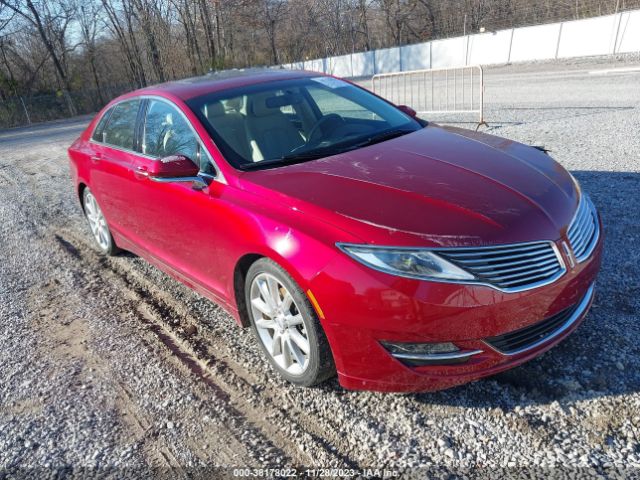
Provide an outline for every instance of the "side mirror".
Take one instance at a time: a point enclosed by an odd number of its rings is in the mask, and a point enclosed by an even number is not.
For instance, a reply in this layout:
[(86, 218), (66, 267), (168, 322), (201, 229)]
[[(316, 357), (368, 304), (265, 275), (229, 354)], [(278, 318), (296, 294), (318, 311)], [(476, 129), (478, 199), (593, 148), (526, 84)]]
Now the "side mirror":
[(184, 177), (196, 177), (199, 172), (199, 167), (190, 159), (183, 155), (173, 155), (164, 157), (157, 161), (152, 163), (148, 168), (149, 176), (153, 179), (158, 179), (171, 178), (176, 179)]
[(183, 155), (178, 154), (161, 158), (159, 161), (153, 163), (147, 171), (148, 177), (153, 181), (161, 183), (174, 183), (179, 182), (192, 183), (192, 188), (196, 190), (201, 190), (207, 187), (213, 178), (207, 175), (200, 175), (200, 168), (190, 159)]
[(408, 106), (404, 105), (399, 105), (401, 106), (396, 107), (404, 113), (412, 117), (412, 118), (416, 118), (417, 117), (417, 113), (415, 110)]

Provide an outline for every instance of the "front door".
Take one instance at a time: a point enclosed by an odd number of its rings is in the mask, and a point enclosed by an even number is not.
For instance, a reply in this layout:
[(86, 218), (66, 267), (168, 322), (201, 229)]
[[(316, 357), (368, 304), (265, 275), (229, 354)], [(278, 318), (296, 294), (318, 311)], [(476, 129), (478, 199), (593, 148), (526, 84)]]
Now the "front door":
[(149, 99), (141, 138), (141, 155), (137, 156), (132, 167), (132, 194), (134, 201), (128, 207), (136, 221), (133, 240), (154, 257), (207, 288), (215, 294), (223, 294), (224, 279), (219, 272), (221, 236), (220, 222), (216, 221), (225, 209), (219, 197), (227, 186), (215, 181), (209, 187), (202, 190), (194, 189), (192, 183), (161, 183), (153, 181), (146, 173), (152, 163), (164, 157), (180, 154), (192, 159), (195, 163), (206, 162), (208, 157), (202, 149), (200, 140), (186, 119), (175, 105), (160, 99)]

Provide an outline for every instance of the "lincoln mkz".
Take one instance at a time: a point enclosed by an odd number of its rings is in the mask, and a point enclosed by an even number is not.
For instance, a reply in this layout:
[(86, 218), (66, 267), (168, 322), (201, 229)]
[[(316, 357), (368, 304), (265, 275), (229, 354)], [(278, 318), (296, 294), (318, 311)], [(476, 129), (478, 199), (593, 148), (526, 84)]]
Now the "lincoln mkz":
[(117, 98), (104, 108), (69, 150), (74, 186), (99, 250), (108, 255), (122, 249), (133, 252), (223, 307), (242, 326), (251, 327), (266, 358), (280, 375), (296, 385), (311, 386), (336, 375), (345, 388), (387, 391), (421, 391), (447, 388), (497, 373), (536, 357), (567, 337), (582, 321), (591, 305), (602, 252), (601, 221), (594, 205), (573, 176), (542, 150), (486, 134), (432, 124), (417, 117), (410, 107), (394, 105), (352, 83), (318, 73), (251, 70), (217, 74), (145, 88)]

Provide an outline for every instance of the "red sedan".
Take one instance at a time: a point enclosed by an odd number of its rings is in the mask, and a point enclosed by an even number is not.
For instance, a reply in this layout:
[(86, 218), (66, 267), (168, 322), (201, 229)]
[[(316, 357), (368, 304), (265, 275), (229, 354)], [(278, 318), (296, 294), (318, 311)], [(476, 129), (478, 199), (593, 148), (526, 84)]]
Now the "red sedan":
[(225, 308), (243, 327), (251, 326), (267, 359), (284, 378), (297, 385), (312, 386), (336, 374), (345, 388), (390, 391), (436, 390), (468, 382), (521, 364), (556, 345), (577, 327), (591, 306), (602, 251), (601, 223), (596, 208), (574, 178), (543, 151), (504, 139), (467, 130), (443, 127), (418, 119), (409, 107), (398, 107), (349, 82), (313, 73), (263, 70), (211, 75), (142, 89), (113, 100), (70, 148), (71, 169), (78, 195), (99, 249), (110, 256), (121, 248), (136, 253)]

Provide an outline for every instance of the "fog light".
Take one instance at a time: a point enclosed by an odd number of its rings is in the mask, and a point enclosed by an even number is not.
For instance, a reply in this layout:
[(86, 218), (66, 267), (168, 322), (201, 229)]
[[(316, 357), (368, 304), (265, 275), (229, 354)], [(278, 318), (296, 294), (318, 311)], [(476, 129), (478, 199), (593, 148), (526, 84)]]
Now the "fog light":
[(390, 352), (392, 356), (408, 366), (447, 365), (457, 364), (466, 362), (469, 358), (482, 352), (482, 350), (469, 350), (465, 351), (461, 350), (451, 342), (435, 343), (405, 343), (380, 341), (380, 343)]

